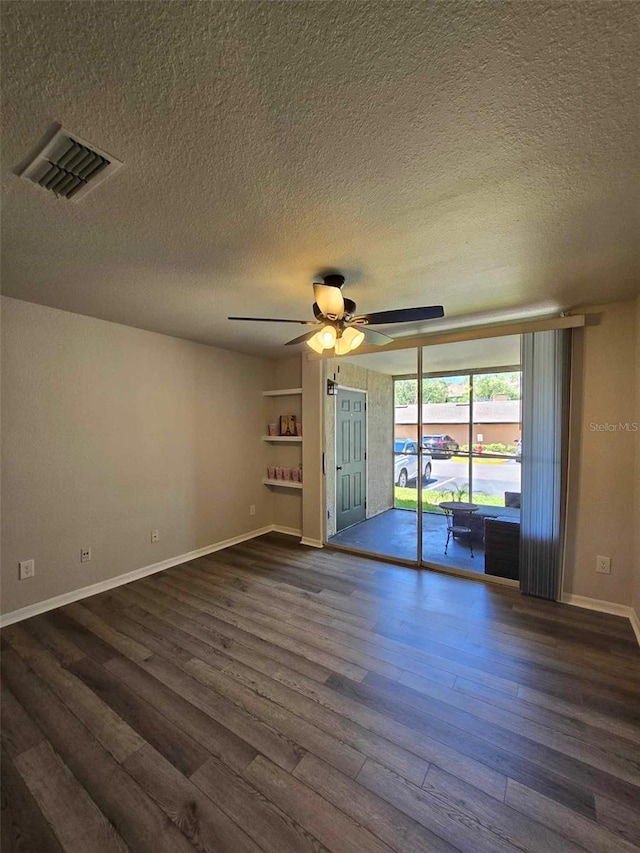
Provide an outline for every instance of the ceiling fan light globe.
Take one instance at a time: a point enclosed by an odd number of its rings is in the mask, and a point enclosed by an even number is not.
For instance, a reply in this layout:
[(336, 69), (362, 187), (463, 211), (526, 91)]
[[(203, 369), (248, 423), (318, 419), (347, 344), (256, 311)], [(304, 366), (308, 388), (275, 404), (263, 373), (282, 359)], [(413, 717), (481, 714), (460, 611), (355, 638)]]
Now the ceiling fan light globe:
[(342, 331), (342, 335), (335, 341), (335, 354), (339, 356), (348, 354), (350, 352), (358, 348), (365, 338), (364, 333), (358, 329), (351, 327), (347, 327)]
[(335, 353), (337, 356), (346, 355), (350, 351), (351, 347), (348, 340), (347, 340), (343, 337), (337, 339), (335, 345)]
[(322, 344), (325, 349), (329, 349), (333, 348), (336, 342), (336, 330), (333, 326), (325, 325), (316, 336), (319, 337)]
[(315, 334), (305, 342), (314, 351), (319, 354), (323, 352), (325, 347), (319, 337), (320, 332)]
[(357, 349), (362, 343), (365, 337), (364, 333), (361, 330), (349, 327), (343, 334), (343, 338), (346, 333), (350, 333), (348, 337), (349, 343), (349, 347), (350, 351)]

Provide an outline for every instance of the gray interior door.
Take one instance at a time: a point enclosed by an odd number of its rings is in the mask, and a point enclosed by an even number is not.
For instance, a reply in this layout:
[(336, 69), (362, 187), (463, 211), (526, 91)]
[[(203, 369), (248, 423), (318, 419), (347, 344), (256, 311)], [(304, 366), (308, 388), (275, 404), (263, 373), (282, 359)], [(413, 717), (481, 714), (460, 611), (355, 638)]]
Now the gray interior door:
[(337, 402), (336, 449), (336, 532), (364, 520), (366, 516), (366, 398), (365, 392), (338, 389)]

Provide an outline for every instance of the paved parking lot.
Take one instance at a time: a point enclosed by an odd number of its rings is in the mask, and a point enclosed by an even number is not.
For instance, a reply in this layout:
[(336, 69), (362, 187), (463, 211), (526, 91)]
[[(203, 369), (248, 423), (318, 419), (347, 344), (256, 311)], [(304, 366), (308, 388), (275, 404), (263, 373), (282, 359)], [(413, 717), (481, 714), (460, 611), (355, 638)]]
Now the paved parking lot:
[[(473, 484), (474, 492), (481, 492), (488, 495), (503, 495), (505, 491), (520, 491), (521, 465), (514, 460), (484, 459), (473, 459)], [(432, 459), (432, 476), (427, 485), (430, 490), (440, 490), (445, 491), (461, 487), (469, 482), (468, 460), (444, 459)], [(414, 480), (409, 486), (415, 488), (416, 484)]]

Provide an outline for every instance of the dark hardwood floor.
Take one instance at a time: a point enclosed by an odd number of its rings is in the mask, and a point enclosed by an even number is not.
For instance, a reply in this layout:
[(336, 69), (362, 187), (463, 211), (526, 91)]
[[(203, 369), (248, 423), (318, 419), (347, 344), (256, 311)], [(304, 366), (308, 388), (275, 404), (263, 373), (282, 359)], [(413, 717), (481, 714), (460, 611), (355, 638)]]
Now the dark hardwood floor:
[(193, 850), (244, 853), (329, 850), (338, 853), (422, 853), (426, 851), (500, 851), (621, 853), (640, 850), (640, 652), (627, 620), (524, 597), (514, 590), (366, 560), (342, 553), (308, 549), (283, 536), (269, 535), (3, 629), (2, 634), (2, 850), (179, 853)]

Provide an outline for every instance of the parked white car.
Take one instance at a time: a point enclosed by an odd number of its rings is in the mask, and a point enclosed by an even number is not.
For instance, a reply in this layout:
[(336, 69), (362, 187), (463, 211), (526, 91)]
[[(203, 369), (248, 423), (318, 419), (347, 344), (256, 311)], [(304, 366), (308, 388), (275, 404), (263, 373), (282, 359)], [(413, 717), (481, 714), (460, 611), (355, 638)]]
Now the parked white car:
[[(417, 441), (397, 439), (394, 446), (394, 481), (400, 487), (406, 487), (409, 481), (417, 480), (418, 468)], [(423, 452), (424, 480), (427, 481), (430, 479), (432, 470), (432, 458), (430, 454)]]

